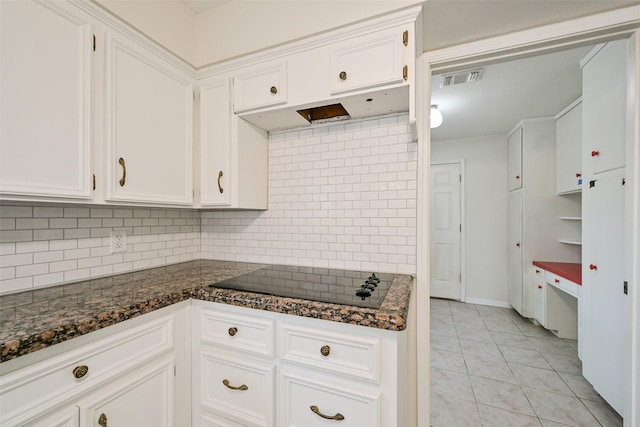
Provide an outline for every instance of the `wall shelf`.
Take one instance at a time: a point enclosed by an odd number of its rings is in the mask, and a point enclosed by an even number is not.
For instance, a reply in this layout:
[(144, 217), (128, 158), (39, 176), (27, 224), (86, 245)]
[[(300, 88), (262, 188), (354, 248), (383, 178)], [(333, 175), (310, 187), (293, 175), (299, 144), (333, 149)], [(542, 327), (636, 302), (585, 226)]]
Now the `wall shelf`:
[(572, 245), (578, 245), (578, 246), (582, 245), (582, 242), (580, 241), (563, 240), (559, 240), (560, 244), (561, 243)]
[(560, 220), (579, 221), (583, 220), (582, 219), (582, 217), (574, 217), (566, 216), (564, 217), (559, 217)]

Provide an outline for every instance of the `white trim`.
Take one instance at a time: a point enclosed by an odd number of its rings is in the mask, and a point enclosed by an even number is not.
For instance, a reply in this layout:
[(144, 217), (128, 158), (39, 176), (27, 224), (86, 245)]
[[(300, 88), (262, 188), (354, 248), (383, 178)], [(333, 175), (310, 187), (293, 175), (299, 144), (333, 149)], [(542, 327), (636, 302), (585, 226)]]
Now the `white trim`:
[(273, 60), (337, 42), (346, 39), (360, 36), (404, 24), (415, 24), (422, 10), (422, 6), (413, 6), (405, 9), (373, 18), (368, 19), (336, 29), (310, 36), (298, 41), (290, 42), (280, 46), (251, 53), (217, 63), (209, 64), (198, 68), (197, 77), (199, 79), (245, 67)]
[(557, 120), (569, 112), (578, 105), (582, 103), (582, 95), (568, 105), (562, 110), (555, 115), (555, 120)]
[(507, 137), (508, 138), (516, 131), (524, 125), (524, 124), (529, 123), (537, 123), (547, 121), (555, 120), (555, 116), (542, 116), (544, 117), (531, 118), (523, 119), (518, 122), (513, 129), (512, 129), (508, 132)]
[(466, 196), (465, 192), (466, 182), (466, 167), (465, 158), (460, 159), (454, 159), (443, 161), (430, 162), (431, 165), (435, 165), (458, 164), (460, 168), (461, 179), (460, 186), (460, 222), (462, 230), (460, 236), (460, 299), (461, 302), (468, 302), (466, 296), (466, 216)]
[(472, 304), (498, 307), (511, 309), (512, 307), (507, 301), (493, 300), (489, 299), (475, 298), (469, 298), (464, 302)]
[[(418, 187), (417, 249), (418, 341), (417, 345), (418, 375), (419, 427), (428, 427), (430, 422), (429, 401), (429, 348), (430, 332), (428, 295), (429, 291), (429, 277), (426, 262), (429, 258), (429, 211), (428, 207), (430, 157), (429, 152), (431, 143), (428, 115), (423, 119), (425, 107), (431, 105), (431, 75), (433, 71), (455, 66), (459, 67), (490, 60), (494, 61), (547, 52), (581, 44), (602, 42), (625, 35), (630, 36), (640, 25), (640, 6), (633, 6), (587, 17), (581, 18), (425, 53), (419, 59), (416, 64), (419, 77), (416, 82), (416, 88), (421, 91), (417, 99), (418, 134), (421, 142), (418, 146)], [(631, 312), (626, 317), (629, 332), (627, 336), (630, 348), (627, 391), (626, 396), (628, 405), (623, 415), (625, 426), (640, 425), (640, 407), (637, 403), (640, 399), (640, 293), (637, 288), (640, 283), (640, 265), (632, 262), (628, 272), (629, 282), (633, 301), (629, 303)], [(632, 157), (626, 157), (634, 164), (627, 167), (627, 179), (634, 187), (633, 199), (627, 210), (635, 229), (630, 231), (630, 242), (625, 251), (632, 261), (640, 259), (640, 198), (637, 194), (640, 187), (640, 95), (638, 87), (639, 73), (636, 69), (635, 102), (634, 127), (629, 144)]]

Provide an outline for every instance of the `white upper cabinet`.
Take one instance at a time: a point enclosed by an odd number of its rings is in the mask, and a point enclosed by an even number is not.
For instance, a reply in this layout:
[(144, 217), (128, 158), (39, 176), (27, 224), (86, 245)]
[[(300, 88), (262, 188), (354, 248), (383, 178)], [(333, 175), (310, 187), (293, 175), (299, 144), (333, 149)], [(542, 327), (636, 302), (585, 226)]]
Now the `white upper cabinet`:
[(508, 138), (508, 189), (510, 191), (522, 188), (522, 142), (523, 138), (522, 134), (523, 130), (519, 126)]
[(1, 90), (0, 137), (0, 199), (29, 198), (64, 198), (88, 200), (92, 198), (91, 157), (91, 142), (92, 40), (92, 28), (89, 18), (79, 10), (68, 10), (58, 3), (23, 1), (1, 1), (0, 6), (0, 26), (2, 45), (0, 61)]
[(588, 170), (597, 174), (625, 166), (627, 89), (627, 40), (619, 40), (596, 46), (581, 63), (583, 67), (583, 126), (585, 161), (589, 163)]
[(581, 100), (577, 100), (556, 116), (556, 190), (557, 194), (563, 194), (581, 191), (582, 185), (582, 104)]
[(272, 65), (262, 65), (255, 69), (246, 70), (234, 77), (234, 111), (239, 112), (281, 104), (287, 102), (287, 83), (286, 62), (279, 62)]
[(107, 187), (105, 199), (109, 201), (153, 203), (175, 205), (190, 205), (192, 201), (192, 136), (193, 80), (183, 72), (148, 50), (142, 48), (134, 42), (114, 34), (107, 36), (106, 44), (104, 109), (106, 121), (104, 125)]
[(379, 32), (372, 35), (363, 36), (334, 45), (331, 49), (331, 93), (336, 93), (404, 82), (403, 71), (408, 72), (404, 70), (404, 50), (408, 43), (408, 29), (406, 34), (407, 44), (403, 42), (404, 27)]
[(200, 207), (209, 207), (244, 209), (267, 209), (268, 134), (263, 130), (258, 128), (232, 113), (229, 76), (206, 78), (200, 84)]

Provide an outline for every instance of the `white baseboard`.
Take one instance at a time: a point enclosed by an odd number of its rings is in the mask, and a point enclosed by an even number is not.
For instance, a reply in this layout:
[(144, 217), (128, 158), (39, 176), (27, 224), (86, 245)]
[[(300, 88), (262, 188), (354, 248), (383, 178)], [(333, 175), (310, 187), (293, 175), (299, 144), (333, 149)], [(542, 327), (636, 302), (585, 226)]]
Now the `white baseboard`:
[(472, 304), (492, 306), (506, 308), (511, 308), (511, 306), (508, 302), (504, 301), (486, 299), (476, 298), (466, 298), (465, 302), (468, 303)]

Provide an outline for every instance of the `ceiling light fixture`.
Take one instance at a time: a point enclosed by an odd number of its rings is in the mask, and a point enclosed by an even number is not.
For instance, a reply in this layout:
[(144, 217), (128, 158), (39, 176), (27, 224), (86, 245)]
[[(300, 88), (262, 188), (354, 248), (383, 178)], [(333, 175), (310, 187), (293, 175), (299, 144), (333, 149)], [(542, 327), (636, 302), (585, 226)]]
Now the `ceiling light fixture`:
[(435, 128), (439, 127), (442, 123), (443, 122), (443, 118), (442, 114), (438, 109), (438, 105), (433, 104), (435, 105), (431, 105), (430, 114), (430, 128)]

